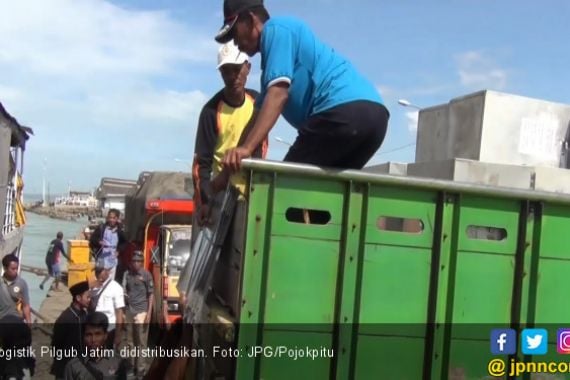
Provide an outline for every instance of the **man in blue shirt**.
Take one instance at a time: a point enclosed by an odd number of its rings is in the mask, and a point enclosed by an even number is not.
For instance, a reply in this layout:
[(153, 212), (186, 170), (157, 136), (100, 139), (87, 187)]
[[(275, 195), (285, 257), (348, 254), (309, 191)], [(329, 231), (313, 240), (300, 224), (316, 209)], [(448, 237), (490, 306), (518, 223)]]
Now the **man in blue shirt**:
[(224, 0), (224, 25), (216, 37), (217, 42), (224, 43), (233, 39), (241, 51), (253, 57), (258, 51), (261, 55), (262, 76), (261, 81), (261, 93), (256, 102), (260, 109), (258, 117), (249, 136), (242, 145), (227, 152), (223, 160), (223, 165), (234, 171), (239, 170), (241, 160), (251, 156), (253, 150), (268, 134), (281, 114), (298, 132), (298, 137), (285, 157), (285, 161), (348, 169), (361, 169), (379, 148), (385, 137), (389, 116), (382, 99), (374, 85), (360, 74), (352, 64), (315, 36), (309, 27), (301, 21), (290, 17), (270, 17), (261, 0)]

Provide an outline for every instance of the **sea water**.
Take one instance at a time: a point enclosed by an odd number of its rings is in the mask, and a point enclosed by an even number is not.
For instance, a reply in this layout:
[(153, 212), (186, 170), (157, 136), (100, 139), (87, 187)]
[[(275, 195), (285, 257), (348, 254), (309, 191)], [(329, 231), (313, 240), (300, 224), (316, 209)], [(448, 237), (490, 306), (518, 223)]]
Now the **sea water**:
[[(54, 219), (47, 216), (26, 212), (26, 226), (24, 232), (24, 238), (22, 248), (22, 264), (47, 270), (45, 262), (46, 253), (50, 242), (55, 239), (58, 231), (62, 232), (64, 236), (63, 240), (66, 253), (68, 253), (67, 240), (76, 239), (78, 235), (82, 232), (87, 223), (87, 218), (81, 218), (76, 221), (70, 221)], [(53, 279), (49, 279), (44, 286), (44, 290), (40, 290), (39, 286), (44, 277), (29, 272), (21, 271), (22, 278), (26, 280), (29, 288), (31, 307), (38, 311), (48, 291)], [(65, 257), (61, 257), (61, 271), (67, 270), (67, 261)]]

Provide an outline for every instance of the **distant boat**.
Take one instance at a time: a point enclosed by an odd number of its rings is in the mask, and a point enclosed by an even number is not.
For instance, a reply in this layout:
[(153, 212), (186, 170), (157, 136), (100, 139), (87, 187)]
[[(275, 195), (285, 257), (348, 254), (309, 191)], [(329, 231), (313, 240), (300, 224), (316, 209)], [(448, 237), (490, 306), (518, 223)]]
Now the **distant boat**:
[(16, 254), (22, 263), (22, 245), (26, 221), (23, 203), (23, 197), (24, 181), (23, 177), (24, 161), (24, 154), (27, 140), (33, 133), (33, 129), (21, 125), (15, 118), (10, 115), (0, 102), (0, 157), (5, 158), (0, 160), (0, 209), (3, 213), (3, 218), (0, 218), (0, 256), (3, 257), (8, 254)]

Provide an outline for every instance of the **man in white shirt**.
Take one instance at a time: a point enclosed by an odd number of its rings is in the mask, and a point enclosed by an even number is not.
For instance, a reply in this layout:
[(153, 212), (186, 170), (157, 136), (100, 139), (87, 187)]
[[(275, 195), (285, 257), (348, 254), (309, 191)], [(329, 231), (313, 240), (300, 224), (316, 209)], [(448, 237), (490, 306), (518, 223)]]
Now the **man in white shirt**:
[(96, 267), (95, 272), (97, 282), (92, 290), (91, 302), (91, 306), (90, 310), (101, 312), (107, 316), (109, 323), (107, 344), (108, 348), (118, 348), (121, 338), (121, 334), (123, 322), (123, 310), (125, 306), (124, 297), (124, 292), (122, 286), (112, 278), (110, 276), (109, 268)]

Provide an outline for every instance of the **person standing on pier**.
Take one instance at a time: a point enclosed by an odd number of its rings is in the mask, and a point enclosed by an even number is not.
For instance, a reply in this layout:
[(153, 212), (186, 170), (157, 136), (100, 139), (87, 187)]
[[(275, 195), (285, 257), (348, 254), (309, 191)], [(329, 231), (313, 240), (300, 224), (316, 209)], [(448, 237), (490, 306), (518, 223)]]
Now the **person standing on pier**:
[(63, 380), (66, 363), (70, 361), (73, 356), (70, 351), (74, 350), (79, 353), (83, 350), (83, 324), (86, 320), (88, 307), (90, 303), (90, 291), (88, 281), (84, 281), (71, 286), (69, 290), (72, 296), (72, 304), (60, 314), (54, 325), (51, 345), (54, 349), (67, 353), (60, 358), (54, 357), (50, 373), (55, 376), (56, 380)]
[(63, 243), (63, 232), (58, 232), (55, 239), (51, 241), (46, 254), (45, 262), (48, 269), (48, 273), (45, 277), (41, 284), (39, 285), (40, 289), (44, 290), (44, 285), (50, 277), (54, 277), (53, 291), (59, 291), (59, 284), (61, 276), (61, 266), (60, 268), (61, 254), (72, 264), (72, 261), (65, 251)]
[[(134, 346), (144, 350), (147, 346), (147, 337), (154, 299), (153, 293), (154, 289), (152, 275), (146, 270), (143, 267), (144, 258), (142, 252), (136, 251), (133, 256), (131, 266), (125, 274), (123, 285), (125, 291), (127, 303), (126, 312), (127, 326), (127, 330), (131, 329), (133, 334), (127, 338), (132, 338), (132, 342)], [(146, 370), (147, 359), (136, 356), (132, 363), (137, 376), (142, 377)]]
[(24, 319), (26, 323), (31, 324), (32, 320), (31, 319), (30, 302), (28, 286), (26, 281), (18, 275), (19, 260), (17, 256), (13, 254), (9, 254), (2, 259), (2, 263), (4, 271), (3, 277), (2, 279), (6, 285), (12, 299), (15, 304), (20, 316)]
[[(0, 281), (0, 351), (5, 352), (16, 349), (25, 349), (31, 346), (32, 339), (30, 326), (24, 322), (13, 301), (11, 293), (5, 281)], [(10, 379), (30, 378), (34, 374), (35, 366), (35, 361), (33, 357), (15, 358), (8, 359), (7, 355), (0, 355), (0, 376)]]
[(100, 267), (95, 267), (95, 274), (97, 282), (91, 293), (91, 300), (89, 308), (89, 312), (95, 311), (104, 313), (107, 317), (109, 323), (108, 340), (107, 345), (109, 348), (118, 347), (121, 341), (124, 317), (123, 310), (125, 306), (125, 301), (124, 292), (122, 286), (110, 276), (110, 268)]
[(110, 268), (111, 272), (111, 277), (118, 282), (122, 281), (123, 276), (126, 266), (123, 262), (121, 255), (124, 250), (127, 241), (119, 221), (120, 215), (120, 211), (116, 209), (110, 209), (107, 214), (106, 223), (99, 225), (95, 230), (91, 236), (89, 243), (91, 251), (95, 253), (95, 258), (97, 262), (97, 266)]

